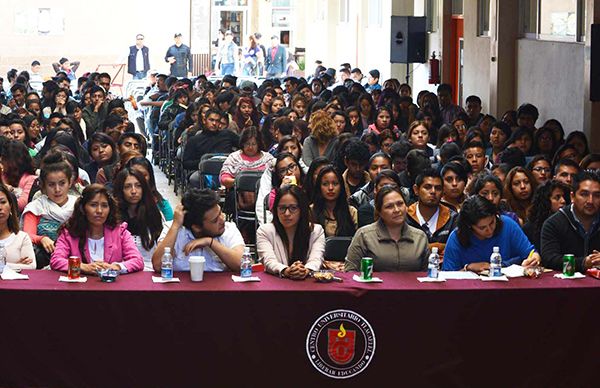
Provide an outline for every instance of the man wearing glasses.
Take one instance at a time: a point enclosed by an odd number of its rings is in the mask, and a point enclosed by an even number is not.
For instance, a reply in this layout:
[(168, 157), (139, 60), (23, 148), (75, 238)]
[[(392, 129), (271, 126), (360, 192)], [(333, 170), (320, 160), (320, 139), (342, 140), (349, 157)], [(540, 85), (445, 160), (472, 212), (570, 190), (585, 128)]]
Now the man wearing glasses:
[(149, 57), (149, 49), (144, 44), (144, 35), (139, 33), (136, 37), (136, 44), (129, 47), (128, 64), (128, 73), (132, 75), (134, 80), (140, 80), (146, 78), (147, 73), (150, 68)]

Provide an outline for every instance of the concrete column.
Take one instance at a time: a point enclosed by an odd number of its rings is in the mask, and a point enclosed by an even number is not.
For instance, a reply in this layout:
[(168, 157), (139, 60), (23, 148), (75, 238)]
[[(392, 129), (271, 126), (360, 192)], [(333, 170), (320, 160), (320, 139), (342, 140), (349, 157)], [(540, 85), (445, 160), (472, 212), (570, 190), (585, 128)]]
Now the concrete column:
[[(441, 43), (441, 77), (442, 83), (450, 83), (451, 77), (453, 60), (451, 56), (453, 41), (451, 25), (452, 21), (452, 0), (443, 0), (440, 5), (440, 11), (441, 21), (440, 25)], [(455, 95), (458, 91), (454, 91)], [(430, 55), (432, 50), (429, 50)]]
[(492, 0), (490, 3), (490, 12), (492, 16), (490, 22), (490, 54), (489, 113), (498, 118), (506, 111), (515, 107), (516, 65), (516, 45), (519, 33), (519, 5), (519, 0)]
[[(591, 64), (590, 57), (592, 44), (591, 39), (591, 24), (596, 24), (600, 23), (600, 0), (586, 0), (586, 11), (587, 17), (584, 24), (587, 26), (585, 41), (584, 78), (584, 131), (588, 139), (591, 151), (594, 152), (600, 152), (600, 102), (590, 102), (590, 80)], [(600, 45), (600, 42), (594, 42), (596, 46)], [(600, 66), (597, 62), (594, 66)], [(595, 47), (597, 50), (599, 47)]]

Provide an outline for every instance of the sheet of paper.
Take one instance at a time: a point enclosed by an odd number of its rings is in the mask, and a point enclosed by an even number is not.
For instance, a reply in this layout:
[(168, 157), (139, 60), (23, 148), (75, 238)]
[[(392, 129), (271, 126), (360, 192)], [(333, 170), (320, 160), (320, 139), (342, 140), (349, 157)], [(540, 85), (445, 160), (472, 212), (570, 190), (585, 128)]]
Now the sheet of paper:
[(441, 271), (438, 276), (446, 280), (478, 280), (479, 276), (476, 274), (472, 272), (468, 271)]
[(260, 282), (261, 280), (260, 278), (256, 276), (248, 277), (245, 278), (240, 276), (235, 275), (231, 275), (232, 280), (235, 282), (242, 282), (240, 283), (247, 282)]
[(479, 279), (483, 281), (493, 281), (508, 282), (509, 278), (508, 280), (507, 276), (503, 275), (504, 276), (496, 276), (492, 277), (486, 276), (480, 276)]
[(521, 266), (516, 264), (501, 269), (502, 273), (508, 277), (509, 278), (523, 277), (524, 275), (524, 267)]
[(22, 274), (18, 273), (14, 270), (8, 266), (5, 266), (3, 271), (1, 275), (0, 276), (3, 280), (29, 280), (29, 276), (27, 275)]
[(87, 277), (80, 277), (76, 279), (71, 279), (66, 276), (60, 276), (59, 278), (59, 282), (78, 283), (83, 283), (87, 282)]
[(447, 280), (441, 277), (435, 278), (423, 277), (419, 277), (416, 279), (420, 282), (433, 283), (441, 282), (445, 282)]
[(554, 277), (562, 280), (566, 280), (581, 279), (585, 278), (586, 276), (579, 272), (575, 272), (574, 276), (567, 276), (561, 273), (559, 274), (555, 274)]
[(180, 281), (180, 279), (176, 277), (169, 279), (165, 279), (161, 277), (157, 276), (152, 276), (152, 281), (155, 283), (179, 283)]
[(383, 282), (383, 280), (377, 277), (372, 277), (372, 279), (366, 280), (361, 278), (360, 276), (355, 274), (354, 276), (353, 274), (353, 280), (357, 282), (366, 283), (379, 283)]

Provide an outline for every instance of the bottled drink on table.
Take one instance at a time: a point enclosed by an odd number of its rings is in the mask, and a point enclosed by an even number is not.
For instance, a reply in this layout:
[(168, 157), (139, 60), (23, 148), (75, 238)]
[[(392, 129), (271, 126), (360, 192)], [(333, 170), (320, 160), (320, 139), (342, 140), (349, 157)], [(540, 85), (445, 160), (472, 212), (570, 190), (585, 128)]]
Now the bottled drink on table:
[(244, 253), (241, 260), (240, 276), (244, 278), (247, 278), (252, 276), (252, 256), (250, 252), (250, 248), (249, 247), (245, 247), (244, 249)]
[(490, 257), (490, 263), (489, 276), (492, 277), (497, 277), (502, 276), (501, 267), (502, 269), (502, 258), (500, 254), (499, 247), (493, 247), (493, 252), (491, 256)]
[(427, 276), (430, 278), (438, 278), (439, 274), (439, 258), (438, 249), (437, 247), (433, 247), (429, 256), (428, 263), (428, 271)]
[(173, 260), (171, 255), (171, 251), (170, 247), (165, 247), (164, 252), (161, 263), (161, 277), (164, 279), (172, 279), (173, 277)]
[(0, 242), (0, 274), (3, 271), (6, 264), (6, 250), (3, 242)]

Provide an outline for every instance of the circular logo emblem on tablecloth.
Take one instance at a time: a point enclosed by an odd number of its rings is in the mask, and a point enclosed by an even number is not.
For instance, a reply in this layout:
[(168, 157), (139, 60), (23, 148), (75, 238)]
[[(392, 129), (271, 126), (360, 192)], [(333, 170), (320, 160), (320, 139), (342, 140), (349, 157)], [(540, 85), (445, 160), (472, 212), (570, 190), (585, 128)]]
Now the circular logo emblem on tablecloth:
[(370, 363), (374, 355), (376, 342), (372, 327), (362, 316), (353, 311), (340, 309), (328, 312), (317, 319), (309, 331), (306, 342), (306, 349), (310, 362), (318, 371), (331, 378), (340, 379), (350, 378), (362, 372)]

